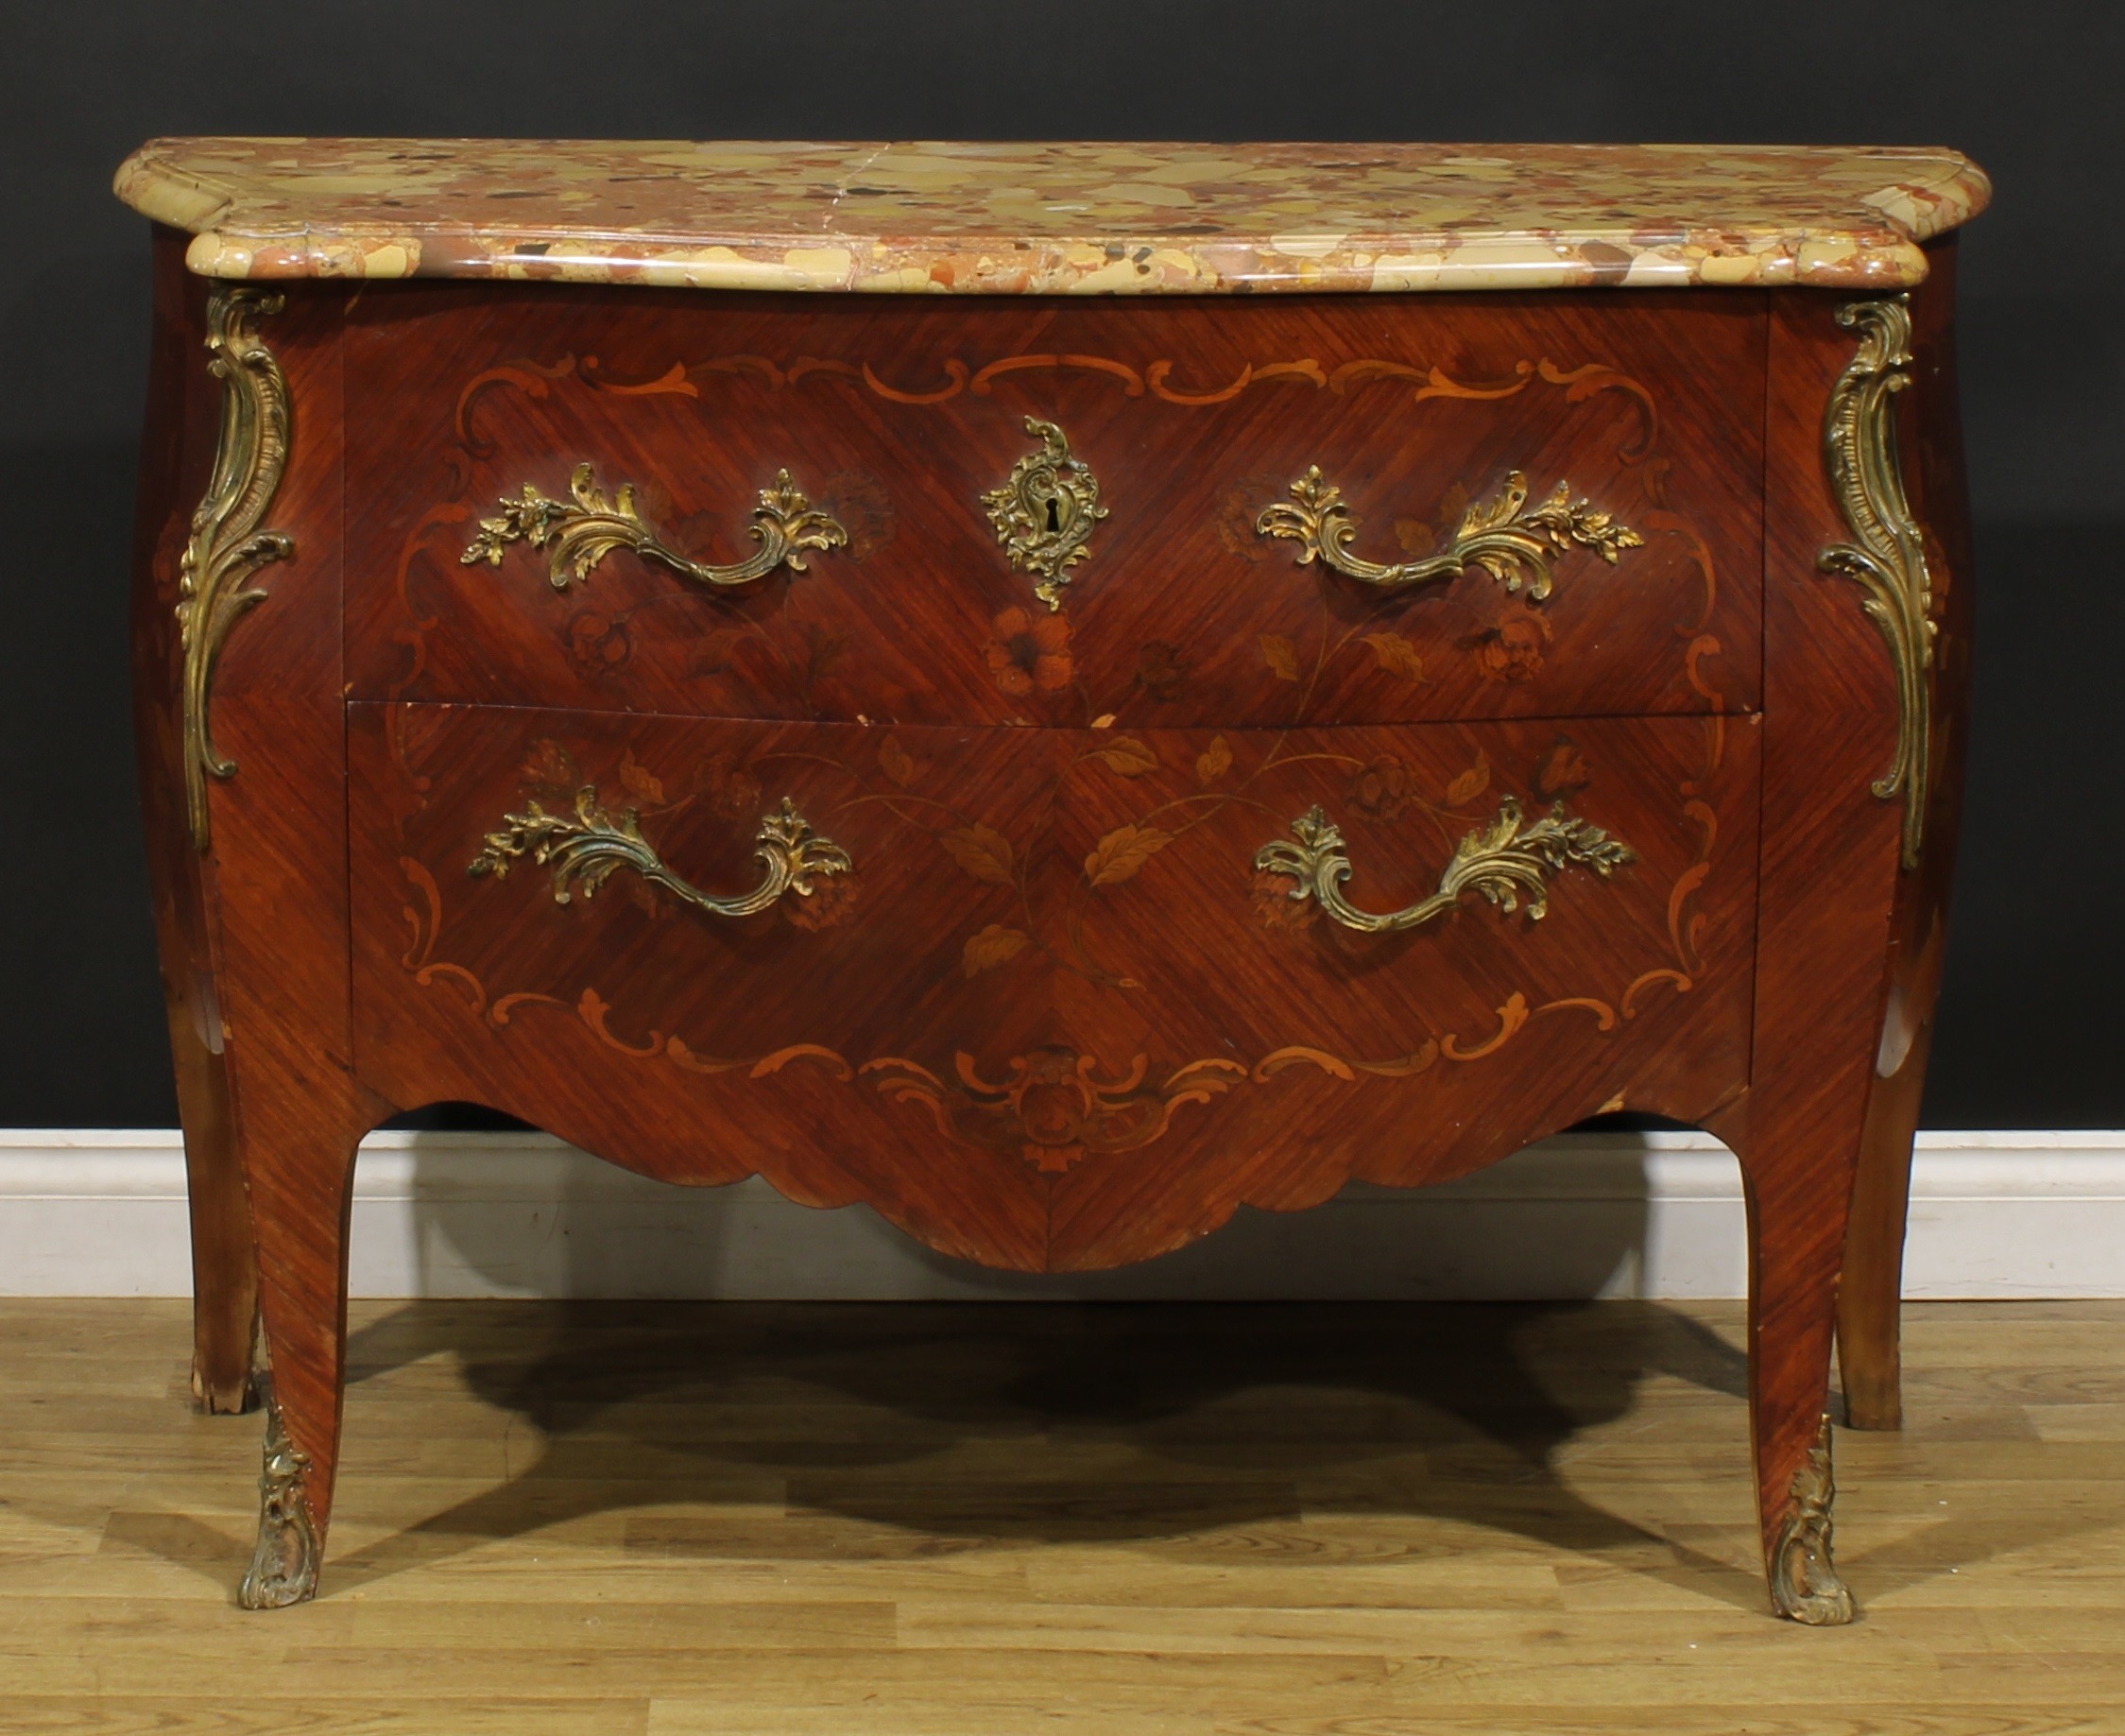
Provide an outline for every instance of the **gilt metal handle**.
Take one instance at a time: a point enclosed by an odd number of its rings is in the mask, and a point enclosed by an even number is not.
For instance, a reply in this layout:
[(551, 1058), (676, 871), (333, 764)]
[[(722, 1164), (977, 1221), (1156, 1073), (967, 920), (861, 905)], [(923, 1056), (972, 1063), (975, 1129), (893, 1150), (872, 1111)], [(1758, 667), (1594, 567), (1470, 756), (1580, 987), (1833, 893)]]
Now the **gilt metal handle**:
[(480, 521), (478, 532), (461, 556), (461, 564), (500, 565), (507, 545), (521, 540), (548, 555), (549, 578), (557, 591), (582, 580), (615, 548), (626, 548), (703, 585), (726, 589), (752, 583), (785, 564), (794, 572), (806, 571), (805, 551), (843, 548), (848, 541), (847, 530), (830, 515), (814, 507), (786, 469), (779, 471), (773, 486), (761, 490), (749, 531), (759, 547), (744, 561), (722, 565), (696, 562), (662, 541), (643, 519), (636, 505), (634, 484), (624, 484), (611, 498), (596, 484), (593, 464), (584, 461), (573, 473), (568, 502), (545, 497), (532, 483), (524, 483), (521, 497), (501, 496), (499, 517)]
[(1618, 838), (1556, 806), (1529, 825), (1517, 799), (1507, 797), (1492, 823), (1465, 834), (1431, 896), (1402, 909), (1380, 915), (1361, 910), (1347, 902), (1341, 888), (1353, 873), (1340, 832), (1317, 804), (1292, 823), (1296, 843), (1279, 839), (1261, 848), (1254, 861), (1255, 869), (1286, 876), (1296, 882), (1288, 896), (1300, 902), (1313, 898), (1335, 921), (1362, 933), (1390, 933), (1414, 929), (1453, 909), (1465, 892), (1475, 891), (1508, 914), (1518, 909), (1524, 896), (1531, 920), (1547, 915), (1548, 875), (1574, 863), (1607, 878), (1616, 868), (1636, 860), (1636, 852)]
[(594, 787), (578, 790), (573, 817), (549, 813), (537, 801), (528, 802), (523, 812), (506, 816), (504, 828), (488, 834), (468, 871), (473, 876), (506, 877), (514, 862), (523, 858), (552, 868), (554, 901), (568, 904), (578, 888), (585, 899), (592, 897), (618, 868), (629, 868), (692, 907), (711, 916), (739, 918), (765, 911), (787, 893), (808, 898), (814, 890), (814, 879), (850, 871), (853, 863), (845, 850), (814, 833), (788, 798), (762, 818), (755, 856), (766, 871), (758, 886), (726, 899), (704, 892), (673, 871), (642, 834), (637, 812), (629, 808), (615, 816), (598, 804)]
[(1525, 586), (1532, 600), (1542, 600), (1551, 593), (1554, 558), (1576, 544), (1590, 549), (1613, 565), (1623, 549), (1642, 546), (1642, 537), (1585, 499), (1572, 500), (1568, 484), (1561, 480), (1549, 497), (1531, 508), (1526, 476), (1516, 469), (1492, 499), (1471, 501), (1446, 549), (1420, 560), (1393, 564), (1376, 563), (1349, 552), (1358, 529), (1338, 487), (1328, 483), (1316, 464), (1290, 486), (1291, 500), (1265, 507), (1255, 521), (1258, 536), (1298, 541), (1297, 565), (1319, 561), (1337, 573), (1374, 586), (1395, 589), (1454, 576), (1471, 566), (1482, 568), (1512, 593)]

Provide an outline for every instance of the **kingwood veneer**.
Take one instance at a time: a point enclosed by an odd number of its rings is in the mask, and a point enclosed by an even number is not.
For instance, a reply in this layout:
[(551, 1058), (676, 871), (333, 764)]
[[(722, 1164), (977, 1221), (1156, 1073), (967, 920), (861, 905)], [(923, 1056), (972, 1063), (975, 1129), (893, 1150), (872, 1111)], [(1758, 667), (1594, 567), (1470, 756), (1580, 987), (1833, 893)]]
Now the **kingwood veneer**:
[(661, 1179), (719, 1184), (757, 1173), (809, 1204), (867, 1203), (938, 1250), (1017, 1270), (1094, 1269), (1165, 1253), (1253, 1207), (1303, 1208), (1356, 1179), (1413, 1186), (1459, 1176), (1598, 1110), (1641, 1109), (1709, 1127), (1739, 1153), (1750, 1197), (1754, 1455), (1773, 1604), (1804, 1622), (1849, 1619), (1831, 1556), (1827, 1362), (1839, 1330), (1852, 1421), (1893, 1427), (1901, 1218), (1945, 908), (1967, 677), (1969, 585), (1951, 356), (1952, 226), (1982, 206), (1983, 177), (1952, 153), (1411, 147), (518, 146), (317, 141), (164, 141), (121, 170), (120, 192), (162, 224), (135, 625), (144, 787), (193, 1189), (201, 1401), (244, 1406), (258, 1318), (272, 1375), (260, 1543), (244, 1601), (283, 1605), (314, 1592), (337, 1456), (352, 1151), (392, 1111), (445, 1099), (484, 1101)]

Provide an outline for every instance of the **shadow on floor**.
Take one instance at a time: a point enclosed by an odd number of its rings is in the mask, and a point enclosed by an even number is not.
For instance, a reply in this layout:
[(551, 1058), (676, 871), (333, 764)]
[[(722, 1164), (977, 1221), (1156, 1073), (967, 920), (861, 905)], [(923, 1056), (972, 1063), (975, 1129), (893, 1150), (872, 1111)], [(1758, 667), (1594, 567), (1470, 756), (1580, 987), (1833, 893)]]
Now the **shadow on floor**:
[[(1753, 1608), (1762, 1596), (1758, 1579), (1586, 1504), (1560, 1477), (1553, 1456), (1573, 1435), (1627, 1413), (1647, 1375), (1672, 1377), (1738, 1400), (1746, 1390), (1742, 1353), (1693, 1320), (1653, 1304), (680, 1304), (418, 1302), (366, 1326), (350, 1345), (351, 1379), (365, 1382), (454, 1344), (471, 1393), (531, 1424), (543, 1448), (505, 1484), (327, 1565), (328, 1592), (594, 1512), (677, 1503), (786, 1500), (788, 1512), (834, 1518), (834, 1557), (1070, 1541), (1174, 1543), (1218, 1529), (1314, 1514), (1420, 1513), (1518, 1534), (1556, 1548), (1640, 1558), (1645, 1569)], [(629, 1523), (628, 1547), (725, 1557), (790, 1549), (787, 1527), (756, 1547), (745, 1524), (710, 1518)], [(1738, 1411), (1733, 1476), (1746, 1487), (1746, 1432)]]

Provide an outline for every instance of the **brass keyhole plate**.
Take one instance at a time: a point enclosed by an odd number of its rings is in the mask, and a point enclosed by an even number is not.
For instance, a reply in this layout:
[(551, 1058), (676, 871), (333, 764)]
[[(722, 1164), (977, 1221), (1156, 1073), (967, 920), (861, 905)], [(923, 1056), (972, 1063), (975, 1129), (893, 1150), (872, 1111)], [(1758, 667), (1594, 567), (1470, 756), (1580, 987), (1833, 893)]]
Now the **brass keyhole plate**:
[(1089, 537), (1098, 521), (1109, 514), (1100, 503), (1100, 486), (1088, 467), (1072, 454), (1067, 438), (1056, 424), (1028, 415), (1025, 429), (1042, 444), (1020, 459), (1003, 484), (981, 496), (988, 517), (1013, 568), (1039, 575), (1035, 591), (1053, 611), (1061, 609), (1063, 590), (1071, 582), (1068, 568), (1088, 556)]

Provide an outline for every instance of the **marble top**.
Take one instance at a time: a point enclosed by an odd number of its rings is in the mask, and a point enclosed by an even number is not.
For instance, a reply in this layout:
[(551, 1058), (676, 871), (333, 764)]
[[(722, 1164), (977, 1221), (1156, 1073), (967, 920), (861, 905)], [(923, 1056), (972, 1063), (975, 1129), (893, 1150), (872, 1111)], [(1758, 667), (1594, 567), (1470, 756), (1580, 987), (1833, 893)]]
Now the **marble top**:
[(1060, 294), (1460, 290), (1571, 286), (1787, 285), (1889, 289), (1918, 284), (1928, 270), (1920, 243), (1975, 216), (1990, 198), (1983, 171), (1950, 149), (1708, 146), (673, 142), (202, 138), (151, 141), (120, 166), (114, 190), (139, 212), (193, 233), (186, 259), (195, 273), (228, 279), (454, 277), (782, 290)]

